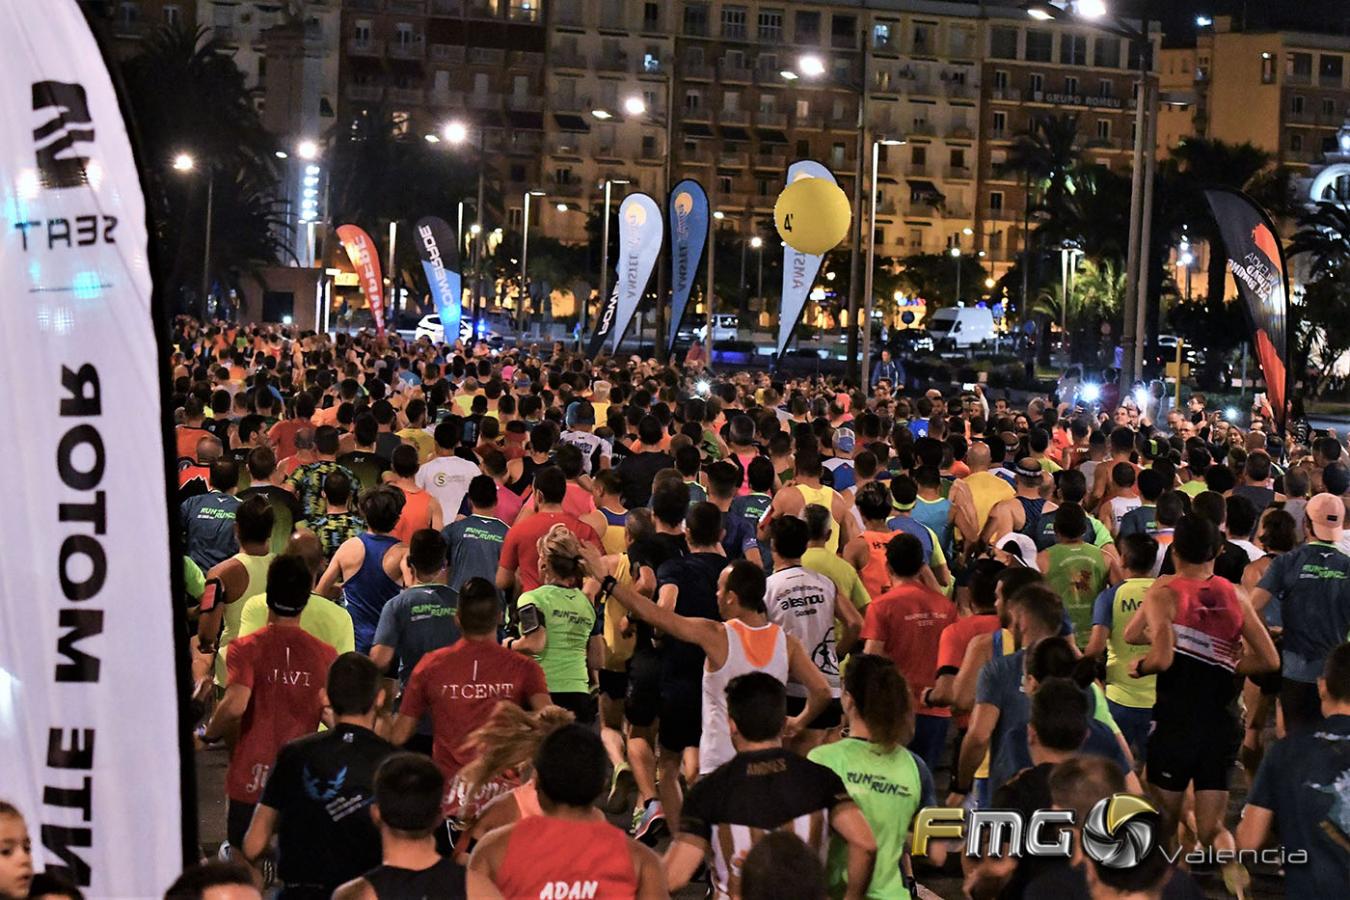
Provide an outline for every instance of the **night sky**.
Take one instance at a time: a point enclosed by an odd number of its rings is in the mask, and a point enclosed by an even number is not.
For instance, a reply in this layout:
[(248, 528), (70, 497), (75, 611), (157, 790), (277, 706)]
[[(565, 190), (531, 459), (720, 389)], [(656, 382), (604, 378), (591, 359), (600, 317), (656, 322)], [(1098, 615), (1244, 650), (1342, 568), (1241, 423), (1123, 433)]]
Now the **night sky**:
[[(1146, 11), (1154, 19), (1162, 17), (1169, 46), (1194, 43), (1195, 23), (1196, 15), (1230, 15), (1239, 21), (1246, 20), (1249, 30), (1263, 30), (1274, 28), (1350, 35), (1350, 0), (1106, 0), (1113, 14), (1135, 17)], [(988, 5), (1021, 5), (1024, 0), (987, 0)]]

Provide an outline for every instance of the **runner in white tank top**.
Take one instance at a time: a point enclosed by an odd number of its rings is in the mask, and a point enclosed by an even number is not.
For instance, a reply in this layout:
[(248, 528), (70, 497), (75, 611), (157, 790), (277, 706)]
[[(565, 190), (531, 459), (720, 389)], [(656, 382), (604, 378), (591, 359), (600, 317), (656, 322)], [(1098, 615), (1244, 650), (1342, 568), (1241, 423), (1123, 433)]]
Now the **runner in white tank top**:
[(699, 775), (708, 774), (732, 758), (736, 752), (731, 740), (726, 703), (726, 688), (734, 678), (753, 672), (766, 672), (782, 683), (787, 683), (789, 665), (787, 638), (782, 628), (772, 623), (756, 627), (737, 619), (721, 623), (726, 632), (727, 656), (725, 663), (717, 670), (708, 669), (706, 663), (702, 678), (702, 731), (699, 749)]

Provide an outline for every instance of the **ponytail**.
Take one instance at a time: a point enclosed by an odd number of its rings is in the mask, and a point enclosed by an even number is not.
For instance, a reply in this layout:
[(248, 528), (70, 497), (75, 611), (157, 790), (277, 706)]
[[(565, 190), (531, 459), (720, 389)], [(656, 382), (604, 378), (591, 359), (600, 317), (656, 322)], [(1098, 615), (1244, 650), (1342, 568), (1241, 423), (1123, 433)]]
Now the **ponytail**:
[(477, 757), (463, 768), (459, 776), (467, 788), (465, 795), (472, 796), (483, 786), (508, 770), (531, 763), (544, 738), (559, 728), (574, 721), (574, 714), (558, 706), (547, 706), (535, 712), (530, 712), (513, 703), (501, 700), (493, 710), (487, 721), (467, 737), (460, 749), (476, 750)]
[(851, 656), (845, 676), (845, 689), (853, 701), (874, 742), (889, 750), (908, 743), (913, 735), (913, 703), (908, 685), (889, 658), (873, 654)]

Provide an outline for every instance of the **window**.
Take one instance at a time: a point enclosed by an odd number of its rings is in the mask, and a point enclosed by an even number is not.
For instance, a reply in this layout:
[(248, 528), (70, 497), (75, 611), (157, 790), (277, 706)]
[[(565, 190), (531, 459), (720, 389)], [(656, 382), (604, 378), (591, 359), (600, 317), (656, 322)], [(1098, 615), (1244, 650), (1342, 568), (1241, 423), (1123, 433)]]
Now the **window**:
[(641, 139), (641, 150), (643, 158), (649, 158), (656, 155), (657, 145), (655, 135), (649, 134), (644, 134)]
[(1080, 66), (1086, 65), (1087, 57), (1087, 35), (1064, 33), (1060, 37), (1060, 49), (1059, 60), (1061, 64)]
[(832, 144), (830, 157), (832, 166), (836, 168), (842, 167), (845, 161), (845, 144), (841, 142), (836, 142)]
[(1287, 55), (1286, 71), (1291, 83), (1306, 84), (1311, 83), (1313, 63), (1312, 53), (1292, 52)]
[(851, 49), (857, 45), (857, 18), (853, 15), (833, 14), (831, 21), (831, 46), (836, 48)]
[(759, 97), (758, 108), (758, 112), (762, 114), (773, 114), (776, 110), (776, 95), (769, 93), (762, 93)]
[(1098, 84), (1098, 89), (1097, 96), (1103, 98), (1109, 98), (1113, 96), (1114, 87), (1113, 82), (1109, 79), (1099, 79)]
[(1066, 76), (1064, 80), (1064, 93), (1071, 96), (1075, 96), (1078, 94), (1079, 82), (1078, 78), (1073, 76)]
[(649, 32), (660, 31), (662, 26), (661, 5), (656, 2), (645, 2), (643, 10), (643, 21), (642, 30)]
[(1321, 152), (1324, 154), (1334, 153), (1337, 149), (1337, 141), (1336, 137), (1329, 135), (1324, 135), (1321, 140)]
[(1338, 55), (1322, 54), (1319, 59), (1319, 82), (1322, 86), (1337, 87), (1341, 86), (1343, 71), (1343, 57)]
[(835, 97), (832, 102), (831, 109), (831, 118), (834, 120), (842, 120), (845, 116), (845, 107), (844, 100), (839, 97)]
[(774, 196), (777, 180), (760, 177), (757, 179), (756, 188), (757, 196), (764, 197)]
[(480, 97), (485, 95), (489, 92), (490, 80), (490, 76), (486, 73), (479, 72), (474, 74), (473, 79), (473, 94)]
[[(354, 23), (353, 30), (353, 38), (356, 43), (360, 45), (368, 44), (371, 39), (371, 33), (372, 25), (371, 20), (363, 19), (359, 19)], [(214, 8), (218, 11), (222, 8), (218, 6)]]
[(718, 175), (718, 192), (724, 196), (734, 193), (734, 188), (733, 177), (729, 175)]
[(1330, 98), (1323, 98), (1321, 102), (1321, 111), (1323, 116), (1326, 117), (1334, 116), (1335, 112), (1335, 101)]
[(181, 7), (174, 5), (166, 5), (163, 9), (163, 20), (166, 25), (174, 27), (181, 23)]
[(990, 231), (988, 236), (989, 248), (994, 251), (1001, 250), (1003, 245), (1003, 231)]
[(989, 195), (989, 207), (991, 211), (1000, 211), (1004, 209), (1004, 195), (1002, 191), (991, 191)]
[(683, 30), (684, 35), (699, 36), (708, 36), (708, 4), (703, 2), (690, 2), (684, 7)]
[(807, 158), (811, 156), (810, 143), (808, 139), (799, 139), (796, 143), (796, 156), (800, 158)]
[(1294, 95), (1291, 99), (1291, 112), (1297, 115), (1303, 113), (1305, 108), (1305, 98), (1301, 95)]
[(532, 76), (526, 75), (514, 75), (512, 83), (512, 93), (515, 98), (522, 99), (528, 97), (533, 93), (531, 85)]
[(510, 167), (510, 180), (515, 183), (523, 183), (526, 179), (526, 173), (524, 164), (512, 164)]
[(1028, 78), (1029, 86), (1029, 90), (1033, 96), (1043, 93), (1044, 77), (1042, 73), (1031, 73)]
[(809, 101), (805, 99), (798, 99), (796, 102), (796, 115), (799, 120), (809, 116), (810, 110)]
[(992, 115), (992, 132), (994, 137), (1002, 137), (1006, 132), (1006, 113), (1002, 111), (995, 111)]
[(1275, 64), (1273, 54), (1269, 52), (1261, 52), (1261, 83), (1266, 84), (1273, 84), (1275, 81)]
[(912, 53), (925, 55), (933, 53), (934, 43), (934, 27), (924, 23), (914, 23), (912, 31)]
[(1096, 36), (1094, 44), (1093, 65), (1097, 67), (1112, 68), (1119, 68), (1121, 57), (1121, 42), (1118, 37), (1108, 36)]
[(747, 34), (747, 12), (745, 7), (737, 6), (724, 6), (721, 11), (721, 34), (722, 38), (741, 40), (745, 39)]
[(507, 228), (520, 229), (522, 220), (522, 207), (512, 207), (507, 210), (508, 215)]
[(922, 167), (926, 165), (927, 159), (927, 145), (917, 144), (911, 148), (911, 164), (916, 167)]
[(1096, 136), (1098, 140), (1105, 141), (1109, 141), (1111, 136), (1111, 124), (1110, 120), (1104, 119), (1098, 119), (1096, 122)]
[(757, 68), (759, 72), (771, 77), (776, 76), (781, 71), (777, 61), (779, 57), (774, 53), (760, 53), (756, 59)]
[(872, 40), (872, 44), (875, 49), (893, 49), (891, 42), (892, 32), (892, 25), (889, 23), (878, 23), (873, 25)]
[(873, 239), (875, 245), (884, 245), (886, 241), (884, 227), (878, 225), (875, 229)]
[(821, 13), (812, 11), (798, 11), (795, 16), (795, 42), (799, 44), (807, 44), (818, 45), (820, 41), (820, 33)]
[(948, 25), (948, 55), (957, 58), (970, 58), (975, 56), (975, 31), (973, 27), (957, 25)]
[(725, 91), (722, 96), (723, 103), (722, 108), (724, 112), (738, 112), (740, 109), (740, 103), (741, 95), (739, 91)]
[(963, 169), (966, 167), (965, 154), (965, 150), (960, 148), (954, 148), (950, 150), (949, 165), (954, 169)]
[(401, 47), (405, 48), (409, 47), (415, 43), (415, 36), (411, 24), (401, 22), (396, 24), (395, 29), (395, 42)]
[(684, 101), (684, 108), (686, 112), (696, 112), (700, 110), (702, 105), (701, 91), (696, 89), (687, 89)]
[(1294, 152), (1301, 152), (1303, 148), (1303, 134), (1295, 132), (1290, 134), (1289, 143), (1289, 149)]
[(1007, 90), (1009, 85), (1009, 74), (1008, 70), (996, 70), (994, 74), (994, 88), (998, 90)]
[(990, 29), (990, 57), (997, 59), (1018, 59), (1018, 32), (1015, 27), (995, 26)]
[(1027, 29), (1026, 36), (1025, 60), (1030, 61), (1052, 61), (1053, 32), (1037, 29)]
[(658, 48), (649, 48), (643, 55), (642, 65), (644, 73), (659, 73), (661, 70), (661, 60)]
[(760, 41), (773, 42), (781, 41), (783, 36), (783, 10), (761, 10), (758, 14), (757, 24), (758, 28), (757, 33)]

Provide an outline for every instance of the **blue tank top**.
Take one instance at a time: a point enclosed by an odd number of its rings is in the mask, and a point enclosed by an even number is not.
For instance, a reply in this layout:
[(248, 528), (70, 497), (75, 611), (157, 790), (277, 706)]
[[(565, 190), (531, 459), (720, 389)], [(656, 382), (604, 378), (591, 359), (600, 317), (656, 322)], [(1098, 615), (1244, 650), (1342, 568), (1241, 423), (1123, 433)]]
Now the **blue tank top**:
[(1024, 524), (1019, 532), (1035, 540), (1038, 536), (1041, 521), (1046, 500), (1041, 498), (1031, 499), (1018, 495), (1017, 499), (1024, 510)]
[(399, 542), (395, 536), (364, 533), (357, 536), (363, 545), (365, 553), (361, 569), (343, 585), (343, 598), (353, 621), (355, 645), (358, 652), (369, 654), (381, 611), (385, 604), (401, 591), (401, 586), (389, 578), (383, 568), (383, 559), (388, 550)]
[(621, 528), (626, 527), (626, 519), (627, 513), (616, 513), (604, 507), (599, 508), (604, 516), (608, 525), (619, 527)]

